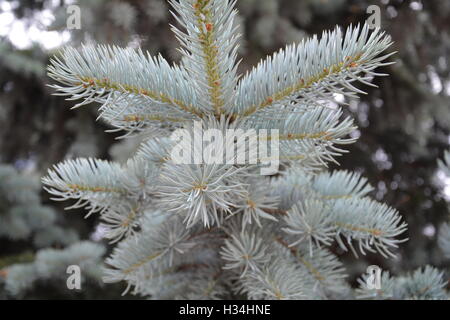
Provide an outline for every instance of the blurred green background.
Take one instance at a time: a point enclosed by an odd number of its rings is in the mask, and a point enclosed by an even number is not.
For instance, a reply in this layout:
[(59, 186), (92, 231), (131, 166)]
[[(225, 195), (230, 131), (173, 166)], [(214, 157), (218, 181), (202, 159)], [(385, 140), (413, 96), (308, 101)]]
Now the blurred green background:
[[(39, 179), (50, 166), (66, 158), (82, 157), (97, 157), (122, 162), (134, 152), (139, 140), (116, 140), (117, 134), (104, 132), (109, 128), (96, 119), (97, 106), (85, 106), (75, 112), (70, 110), (72, 103), (53, 95), (45, 69), (50, 57), (63, 45), (78, 45), (92, 42), (144, 48), (154, 54), (159, 52), (170, 61), (178, 61), (177, 43), (168, 25), (175, 23), (165, 0), (82, 0), (74, 1), (52, 0), (0, 0), (0, 299), (119, 299), (125, 287), (121, 285), (102, 285), (99, 269), (102, 255), (111, 248), (101, 238), (101, 228), (95, 216), (83, 220), (83, 213), (76, 210), (62, 212), (67, 203), (54, 203), (40, 186)], [(379, 71), (391, 75), (373, 80), (380, 88), (372, 89), (358, 101), (347, 101), (346, 113), (356, 118), (359, 129), (354, 134), (360, 137), (357, 143), (347, 148), (350, 152), (339, 159), (341, 168), (362, 172), (375, 187), (373, 196), (399, 210), (408, 224), (409, 241), (402, 245), (397, 259), (385, 260), (374, 254), (358, 259), (334, 249), (344, 257), (352, 281), (362, 274), (369, 264), (376, 264), (394, 274), (405, 273), (427, 263), (447, 270), (450, 262), (443, 259), (435, 242), (441, 224), (449, 219), (450, 179), (437, 169), (437, 161), (450, 146), (450, 1), (426, 0), (238, 0), (240, 31), (243, 35), (239, 53), (244, 59), (239, 68), (244, 72), (267, 55), (285, 45), (334, 27), (360, 23), (368, 18), (367, 7), (375, 4), (381, 8), (381, 27), (393, 37), (396, 63)], [(65, 267), (70, 259), (85, 259), (92, 268), (81, 290), (67, 290)], [(68, 7), (73, 3), (81, 8), (81, 30), (67, 30)], [(89, 257), (75, 255), (81, 243), (92, 246)], [(52, 273), (42, 266), (55, 265)]]

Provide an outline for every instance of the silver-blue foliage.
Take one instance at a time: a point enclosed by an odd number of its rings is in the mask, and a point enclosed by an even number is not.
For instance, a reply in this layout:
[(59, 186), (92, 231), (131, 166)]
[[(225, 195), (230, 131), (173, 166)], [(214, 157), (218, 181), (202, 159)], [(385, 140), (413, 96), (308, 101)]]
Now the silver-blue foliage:
[[(345, 33), (339, 28), (281, 50), (242, 77), (237, 74), (238, 30), (235, 21), (237, 13), (232, 0), (171, 0), (178, 26), (172, 28), (181, 44), (182, 61), (171, 66), (162, 56), (152, 57), (141, 50), (103, 46), (84, 46), (79, 49), (68, 47), (50, 62), (49, 75), (59, 83), (51, 86), (60, 94), (79, 101), (74, 107), (95, 103), (100, 104), (99, 117), (126, 134), (145, 133), (147, 138), (136, 155), (123, 166), (94, 158), (67, 160), (50, 169), (43, 182), (56, 200), (76, 199), (75, 207), (85, 206), (89, 213), (98, 212), (108, 231), (105, 236), (118, 244), (106, 262), (105, 282), (126, 281), (133, 293), (156, 299), (178, 298), (211, 299), (244, 296), (251, 299), (324, 299), (350, 296), (344, 267), (335, 254), (326, 248), (336, 242), (344, 250), (351, 249), (354, 253), (377, 252), (386, 257), (394, 255), (407, 227), (396, 210), (369, 197), (372, 187), (358, 174), (345, 171), (326, 172), (327, 164), (346, 152), (344, 146), (356, 140), (348, 135), (356, 128), (351, 118), (342, 118), (342, 109), (333, 101), (336, 93), (352, 99), (364, 92), (355, 85), (361, 83), (372, 86), (376, 68), (390, 63), (385, 60), (393, 53), (385, 53), (392, 41), (379, 28), (371, 31), (368, 25), (349, 27)], [(260, 164), (179, 164), (170, 156), (175, 143), (167, 137), (178, 127), (193, 132), (195, 120), (206, 129), (279, 129), (281, 171), (277, 177), (259, 176)], [(207, 143), (195, 141), (194, 154)]]

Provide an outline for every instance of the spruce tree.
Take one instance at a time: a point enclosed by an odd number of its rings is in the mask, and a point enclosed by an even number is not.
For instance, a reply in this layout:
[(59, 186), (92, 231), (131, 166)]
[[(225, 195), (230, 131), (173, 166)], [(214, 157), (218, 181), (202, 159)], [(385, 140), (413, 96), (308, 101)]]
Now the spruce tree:
[[(181, 45), (182, 62), (171, 65), (161, 56), (153, 57), (141, 50), (112, 46), (84, 46), (79, 50), (69, 47), (51, 61), (48, 74), (58, 82), (52, 87), (70, 100), (80, 100), (75, 108), (94, 102), (100, 104), (100, 117), (126, 136), (139, 134), (147, 137), (138, 153), (123, 165), (99, 159), (75, 159), (62, 162), (49, 171), (43, 182), (56, 200), (77, 200), (73, 207), (86, 207), (88, 214), (98, 213), (106, 229), (105, 237), (118, 244), (107, 260), (104, 281), (109, 282), (126, 281), (133, 293), (156, 299), (167, 298), (205, 299), (240, 297), (252, 299), (318, 299), (354, 297), (347, 281), (345, 268), (332, 248), (335, 244), (343, 250), (351, 250), (355, 256), (375, 251), (386, 258), (393, 257), (399, 244), (406, 240), (402, 235), (407, 227), (396, 210), (367, 196), (373, 189), (365, 178), (356, 173), (345, 171), (327, 171), (327, 165), (346, 152), (344, 146), (353, 143), (355, 126), (351, 118), (342, 118), (342, 110), (335, 102), (336, 93), (351, 99), (364, 92), (355, 86), (358, 82), (371, 86), (373, 78), (381, 75), (374, 69), (388, 64), (390, 37), (378, 29), (370, 30), (368, 25), (349, 27), (344, 33), (338, 28), (280, 50), (242, 77), (237, 74), (238, 27), (235, 22), (237, 13), (232, 0), (172, 0), (171, 4), (180, 27), (172, 27)], [(260, 174), (266, 162), (258, 152), (255, 163), (238, 163), (236, 157), (225, 157), (212, 164), (207, 161), (177, 162), (173, 150), (181, 145), (173, 136), (180, 128), (196, 136), (198, 123), (202, 129), (224, 133), (229, 129), (261, 133), (276, 129), (280, 133), (276, 139), (265, 137), (265, 148), (279, 144), (280, 171), (269, 176)], [(408, 291), (420, 291), (424, 282), (433, 290), (428, 297), (442, 297), (442, 279), (434, 270), (426, 269), (423, 273), (413, 276)], [(202, 158), (202, 150), (233, 150), (240, 147), (239, 140), (195, 140), (187, 143), (197, 160)], [(356, 296), (364, 298), (368, 296), (363, 287)]]

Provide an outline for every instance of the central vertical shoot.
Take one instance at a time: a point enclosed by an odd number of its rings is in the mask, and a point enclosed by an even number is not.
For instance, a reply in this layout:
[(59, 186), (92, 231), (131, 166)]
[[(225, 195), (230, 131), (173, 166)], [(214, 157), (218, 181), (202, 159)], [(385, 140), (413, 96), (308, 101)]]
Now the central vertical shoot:
[(210, 97), (214, 112), (217, 118), (222, 112), (223, 102), (221, 90), (221, 78), (219, 73), (218, 56), (218, 47), (215, 42), (215, 25), (213, 20), (211, 11), (208, 7), (212, 0), (197, 0), (194, 4), (195, 14), (197, 18), (197, 24), (200, 31), (199, 38), (202, 45), (202, 50), (204, 55), (207, 80), (207, 82), (210, 88), (209, 91)]
[(234, 20), (237, 13), (234, 8), (236, 0), (186, 0), (178, 1), (172, 0), (171, 3), (177, 13), (175, 17), (184, 30), (172, 28), (182, 46), (183, 60), (183, 65), (191, 76), (191, 80), (199, 97), (200, 108), (206, 113), (212, 114), (218, 119), (223, 114), (229, 114), (235, 102), (236, 89), (238, 79), (237, 72), (237, 55), (239, 35)]

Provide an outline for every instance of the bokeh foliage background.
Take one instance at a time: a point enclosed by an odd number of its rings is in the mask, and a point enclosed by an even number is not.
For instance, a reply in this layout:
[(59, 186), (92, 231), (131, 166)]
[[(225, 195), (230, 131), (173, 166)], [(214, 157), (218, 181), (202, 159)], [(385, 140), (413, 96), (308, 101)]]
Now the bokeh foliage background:
[[(397, 259), (386, 261), (375, 255), (369, 255), (359, 260), (336, 249), (345, 259), (352, 281), (362, 274), (368, 265), (376, 264), (394, 274), (402, 274), (428, 263), (444, 270), (449, 267), (449, 261), (442, 258), (436, 243), (440, 225), (449, 218), (450, 180), (437, 170), (437, 161), (450, 146), (450, 0), (238, 0), (242, 38), (240, 54), (244, 59), (239, 68), (244, 72), (267, 55), (287, 44), (338, 25), (344, 26), (361, 23), (368, 18), (367, 8), (374, 3), (381, 8), (382, 27), (393, 37), (396, 63), (380, 71), (391, 75), (375, 80), (379, 88), (368, 90), (368, 94), (357, 101), (350, 101), (346, 112), (357, 119), (359, 141), (348, 148), (350, 152), (339, 159), (341, 168), (362, 172), (376, 188), (373, 196), (399, 210), (409, 225), (408, 236), (410, 240), (401, 246)], [(0, 170), (0, 288), (0, 298), (121, 298), (122, 286), (103, 286), (94, 274), (80, 292), (68, 291), (63, 280), (34, 274), (37, 280), (14, 293), (6, 287), (9, 267), (16, 263), (34, 263), (43, 249), (63, 250), (67, 245), (67, 230), (77, 234), (73, 241), (88, 240), (108, 248), (93, 231), (99, 223), (94, 216), (84, 221), (81, 214), (63, 211), (63, 206), (53, 203), (40, 188), (29, 189), (33, 202), (26, 199), (18, 204), (29, 216), (38, 205), (54, 212), (48, 222), (63, 231), (45, 244), (35, 242), (35, 234), (42, 231), (25, 218), (20, 227), (28, 231), (20, 238), (1, 231), (10, 225), (14, 203), (27, 185), (35, 183), (47, 168), (65, 158), (84, 156), (124, 161), (135, 149), (138, 142), (117, 140), (115, 133), (104, 133), (109, 127), (96, 120), (96, 106), (86, 106), (76, 112), (70, 110), (71, 103), (52, 95), (45, 69), (49, 59), (59, 48), (55, 45), (49, 46), (49, 40), (55, 37), (75, 46), (85, 43), (94, 42), (136, 47), (140, 46), (154, 54), (159, 52), (171, 61), (178, 61), (177, 43), (168, 25), (175, 22), (170, 14), (165, 0), (81, 0), (75, 1), (53, 0), (0, 0), (0, 160), (9, 176)], [(67, 30), (67, 7), (72, 3), (81, 7), (81, 30)], [(18, 180), (11, 185), (8, 176)], [(20, 33), (19, 24), (25, 31)]]

